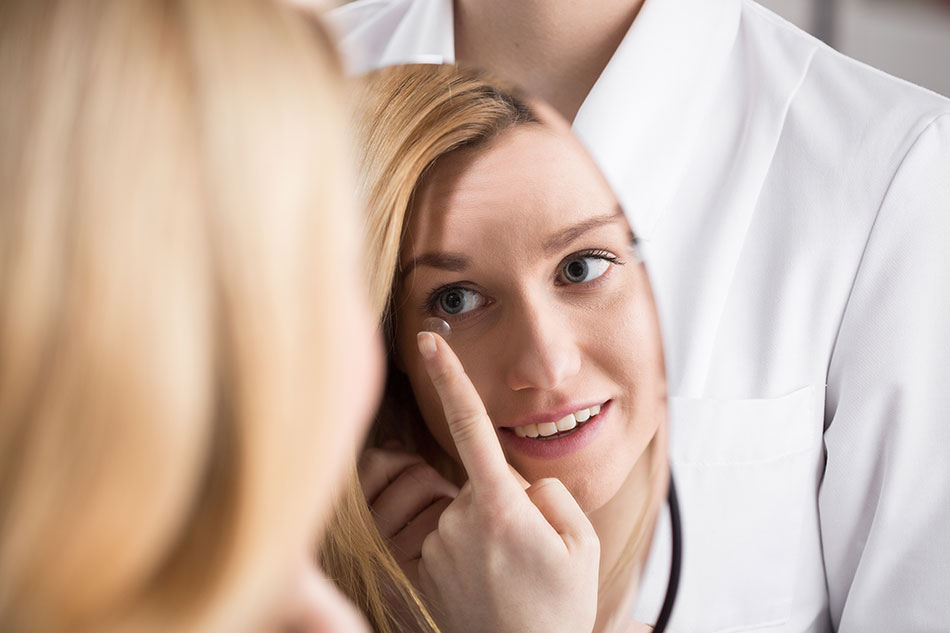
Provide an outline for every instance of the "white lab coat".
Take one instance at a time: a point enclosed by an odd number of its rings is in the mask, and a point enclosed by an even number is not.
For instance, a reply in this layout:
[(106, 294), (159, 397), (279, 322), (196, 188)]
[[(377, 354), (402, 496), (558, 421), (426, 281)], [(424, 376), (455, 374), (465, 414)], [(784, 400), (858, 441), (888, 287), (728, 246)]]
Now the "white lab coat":
[[(664, 330), (671, 401), (672, 455), (685, 525), (684, 574), (671, 628), (679, 633), (758, 631), (873, 633), (950, 631), (950, 255), (950, 101), (842, 56), (749, 0), (646, 0), (638, 17), (579, 111), (573, 127), (604, 169), (644, 246)], [(365, 0), (338, 10), (333, 18), (349, 70), (354, 73), (398, 62), (454, 62), (451, 0)], [(665, 523), (660, 526), (635, 617), (654, 622), (667, 581), (669, 536)]]

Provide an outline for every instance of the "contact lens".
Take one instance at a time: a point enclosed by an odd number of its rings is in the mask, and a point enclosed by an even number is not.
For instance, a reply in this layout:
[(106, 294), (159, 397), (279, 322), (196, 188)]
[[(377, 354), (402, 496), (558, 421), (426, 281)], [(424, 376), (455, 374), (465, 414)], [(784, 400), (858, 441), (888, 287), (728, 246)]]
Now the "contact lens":
[(423, 331), (429, 331), (440, 335), (444, 340), (448, 341), (451, 333), (451, 326), (443, 319), (436, 317), (429, 317), (424, 320), (422, 326)]

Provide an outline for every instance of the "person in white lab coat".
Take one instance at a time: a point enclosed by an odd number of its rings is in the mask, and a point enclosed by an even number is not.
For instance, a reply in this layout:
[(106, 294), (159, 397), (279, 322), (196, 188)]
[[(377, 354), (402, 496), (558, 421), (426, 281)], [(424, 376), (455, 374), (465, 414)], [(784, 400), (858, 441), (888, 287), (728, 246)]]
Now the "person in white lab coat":
[[(861, 633), (947, 630), (950, 614), (950, 394), (944, 383), (950, 372), (950, 171), (950, 101), (846, 58), (749, 0), (620, 0), (596, 4), (526, 0), (364, 0), (331, 13), (350, 73), (401, 62), (468, 62), (503, 74), (549, 102), (568, 118), (613, 185), (642, 243), (654, 286), (665, 339), (671, 411), (671, 458), (685, 521), (684, 571), (671, 628), (690, 633), (749, 630)], [(656, 616), (666, 583), (670, 534), (661, 522), (634, 617), (649, 622)]]

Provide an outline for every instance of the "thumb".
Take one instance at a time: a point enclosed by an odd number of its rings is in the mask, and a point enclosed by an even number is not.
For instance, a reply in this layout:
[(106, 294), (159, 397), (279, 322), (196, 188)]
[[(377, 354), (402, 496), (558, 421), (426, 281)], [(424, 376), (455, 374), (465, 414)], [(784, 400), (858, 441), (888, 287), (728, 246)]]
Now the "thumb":
[(561, 481), (555, 478), (545, 478), (537, 481), (525, 491), (530, 499), (551, 526), (561, 537), (570, 552), (594, 545), (599, 549), (599, 540), (587, 516)]

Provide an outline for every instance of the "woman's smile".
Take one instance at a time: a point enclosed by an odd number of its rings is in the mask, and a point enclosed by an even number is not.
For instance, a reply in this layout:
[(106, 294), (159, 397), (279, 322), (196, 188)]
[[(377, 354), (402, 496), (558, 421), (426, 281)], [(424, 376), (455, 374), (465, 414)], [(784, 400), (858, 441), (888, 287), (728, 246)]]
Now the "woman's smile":
[(512, 427), (499, 427), (499, 436), (510, 462), (516, 464), (521, 456), (539, 459), (554, 459), (566, 456), (581, 450), (593, 441), (602, 428), (609, 423), (612, 399), (600, 404), (596, 404), (573, 411), (559, 418), (548, 414), (537, 416), (549, 421), (533, 423)]

